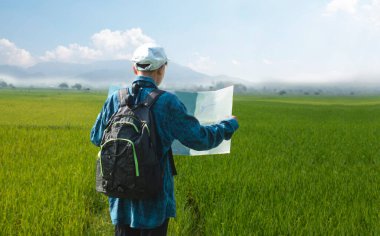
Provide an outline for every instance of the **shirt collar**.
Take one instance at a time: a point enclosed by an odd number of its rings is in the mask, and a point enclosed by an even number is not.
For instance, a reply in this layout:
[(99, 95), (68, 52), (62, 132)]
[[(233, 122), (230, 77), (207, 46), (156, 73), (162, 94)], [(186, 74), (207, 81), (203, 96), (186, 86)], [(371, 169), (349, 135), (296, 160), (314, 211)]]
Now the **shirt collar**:
[(156, 82), (150, 77), (146, 76), (137, 76), (133, 82), (134, 83), (138, 82), (139, 81), (143, 81), (145, 83), (149, 83), (153, 85), (157, 88)]

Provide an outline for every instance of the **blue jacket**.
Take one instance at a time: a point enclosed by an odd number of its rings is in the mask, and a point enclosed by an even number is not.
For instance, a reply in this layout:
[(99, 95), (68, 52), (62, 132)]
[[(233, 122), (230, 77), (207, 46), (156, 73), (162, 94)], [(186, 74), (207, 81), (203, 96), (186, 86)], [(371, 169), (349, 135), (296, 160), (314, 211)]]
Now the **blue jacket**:
[[(133, 228), (153, 228), (162, 224), (167, 218), (176, 216), (176, 210), (174, 192), (174, 182), (168, 158), (168, 152), (174, 140), (176, 139), (189, 148), (197, 150), (207, 150), (216, 147), (224, 140), (230, 139), (232, 135), (238, 128), (238, 122), (234, 119), (225, 120), (217, 124), (206, 126), (202, 126), (196, 118), (188, 114), (185, 107), (177, 97), (173, 94), (167, 92), (162, 94), (153, 107), (152, 111), (155, 118), (157, 133), (160, 138), (162, 150), (164, 156), (163, 160), (166, 165), (164, 176), (164, 185), (163, 190), (156, 199), (148, 200), (129, 200), (109, 197), (109, 202), (111, 219), (113, 224), (126, 224)], [(117, 91), (109, 96), (97, 118), (91, 132), (91, 141), (98, 147), (101, 141), (103, 132), (108, 121), (113, 114), (118, 110), (119, 104)], [(155, 83), (150, 77), (139, 76), (133, 81), (145, 84), (134, 102), (137, 103), (144, 100), (151, 90), (157, 88)]]

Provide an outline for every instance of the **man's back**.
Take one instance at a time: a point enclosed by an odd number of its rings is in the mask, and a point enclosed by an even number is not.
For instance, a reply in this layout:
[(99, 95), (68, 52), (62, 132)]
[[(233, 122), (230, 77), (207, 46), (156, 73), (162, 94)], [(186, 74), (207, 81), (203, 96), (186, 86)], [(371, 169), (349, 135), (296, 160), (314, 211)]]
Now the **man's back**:
[[(169, 160), (169, 151), (174, 140), (178, 140), (184, 145), (192, 149), (199, 150), (207, 150), (216, 147), (224, 140), (229, 140), (238, 127), (237, 119), (231, 118), (214, 125), (202, 126), (196, 118), (188, 114), (185, 107), (177, 97), (173, 94), (166, 92), (159, 97), (152, 109), (153, 116), (157, 133), (159, 147), (157, 151), (161, 157), (162, 163), (165, 167), (163, 182), (163, 189), (156, 198), (145, 200), (132, 200), (109, 197), (110, 211), (112, 222), (115, 226), (115, 234), (122, 235), (136, 229), (142, 234), (148, 228), (149, 233), (161, 235), (165, 235), (168, 223), (168, 219), (176, 216), (176, 210), (174, 194), (174, 181)], [(134, 98), (133, 103), (139, 103), (143, 101), (149, 93), (161, 83), (164, 77), (167, 63), (167, 58), (162, 47), (148, 44), (140, 47), (136, 50), (132, 59), (134, 63), (133, 70), (137, 76), (132, 85), (129, 91), (134, 94)], [(117, 91), (106, 100), (106, 101), (91, 131), (91, 140), (95, 145), (99, 146), (102, 138), (103, 131), (111, 116), (118, 110), (120, 102), (118, 99)], [(136, 90), (137, 84), (141, 88)], [(154, 232), (164, 232), (162, 233), (152, 233)]]
[[(168, 153), (172, 143), (176, 139), (185, 145), (193, 149), (200, 150), (206, 150), (214, 147), (218, 145), (225, 139), (229, 139), (234, 131), (237, 127), (233, 120), (228, 120), (216, 125), (206, 126), (201, 126), (196, 118), (187, 114), (185, 107), (174, 94), (166, 92), (157, 100), (152, 109), (153, 114), (156, 125), (157, 133), (159, 138), (160, 150), (165, 167), (163, 192), (155, 199), (144, 201), (137, 201), (123, 200), (116, 198), (109, 198), (112, 223), (117, 224), (123, 222), (131, 225), (131, 227), (144, 228), (154, 227), (161, 224), (167, 217), (175, 217), (174, 181), (171, 172), (171, 167), (168, 160)], [(117, 91), (108, 98), (91, 132), (91, 140), (95, 145), (99, 145), (104, 128), (112, 114), (117, 111), (119, 104), (117, 96)], [(133, 102), (138, 103), (144, 100), (151, 91), (156, 88), (154, 81), (150, 77), (138, 76), (134, 83), (139, 83), (143, 84), (141, 89)]]

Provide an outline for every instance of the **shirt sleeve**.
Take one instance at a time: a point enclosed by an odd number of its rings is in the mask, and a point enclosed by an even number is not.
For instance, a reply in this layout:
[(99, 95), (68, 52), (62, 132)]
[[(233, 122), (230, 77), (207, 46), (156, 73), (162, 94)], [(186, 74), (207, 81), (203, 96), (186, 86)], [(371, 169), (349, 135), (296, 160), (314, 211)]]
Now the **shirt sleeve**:
[(101, 111), (98, 115), (94, 125), (93, 126), (90, 134), (90, 138), (92, 143), (97, 146), (101, 146), (100, 145), (102, 138), (103, 132), (109, 120), (114, 113), (118, 110), (119, 104), (117, 93), (116, 91), (115, 93), (108, 97), (104, 104), (104, 105)]
[(184, 145), (192, 149), (200, 151), (204, 150), (208, 150), (217, 146), (224, 140), (229, 140), (232, 136), (239, 126), (236, 119), (226, 119), (217, 124), (202, 126), (196, 118), (188, 114), (186, 108), (180, 100), (175, 95), (171, 94), (171, 99), (168, 100), (167, 105), (167, 117), (165, 125), (173, 139), (177, 139)]

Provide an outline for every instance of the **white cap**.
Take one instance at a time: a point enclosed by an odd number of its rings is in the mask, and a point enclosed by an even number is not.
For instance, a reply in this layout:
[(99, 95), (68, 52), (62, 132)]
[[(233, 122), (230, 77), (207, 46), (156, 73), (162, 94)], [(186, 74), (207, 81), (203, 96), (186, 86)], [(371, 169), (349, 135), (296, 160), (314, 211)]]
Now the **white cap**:
[(151, 43), (147, 43), (139, 47), (135, 50), (133, 55), (131, 61), (133, 61), (135, 65), (137, 70), (142, 71), (151, 71), (159, 69), (161, 66), (167, 63), (168, 59), (162, 47), (156, 44)]

